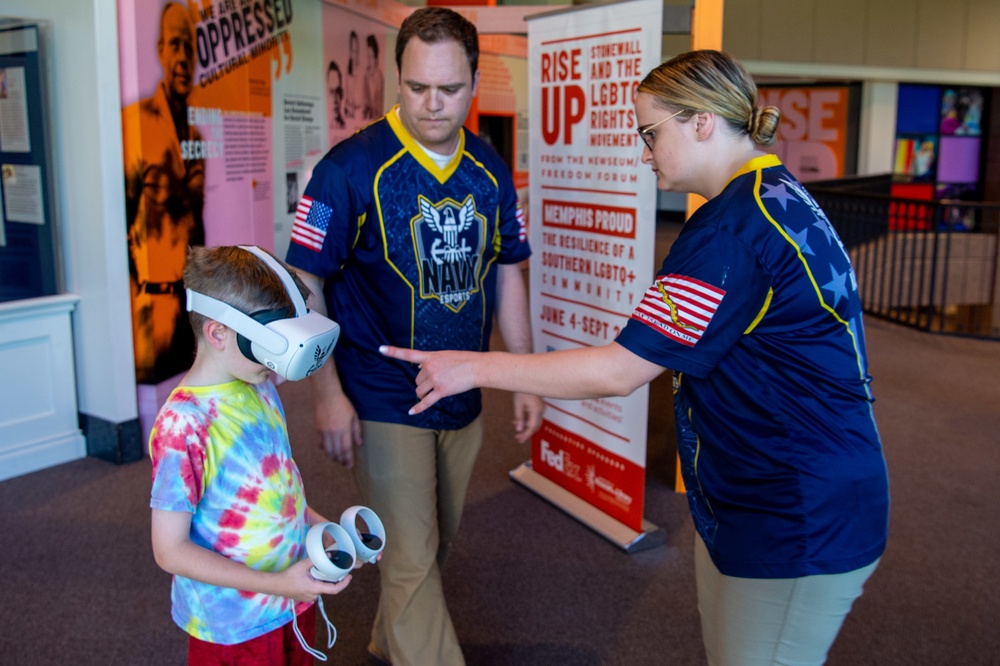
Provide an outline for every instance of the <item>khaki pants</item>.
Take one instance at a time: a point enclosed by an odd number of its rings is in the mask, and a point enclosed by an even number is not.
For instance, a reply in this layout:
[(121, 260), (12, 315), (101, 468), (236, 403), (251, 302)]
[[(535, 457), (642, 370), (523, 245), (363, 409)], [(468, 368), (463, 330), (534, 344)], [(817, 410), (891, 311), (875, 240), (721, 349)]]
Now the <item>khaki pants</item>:
[(377, 566), (381, 580), (381, 594), (372, 634), (370, 649), (389, 659), (394, 666), (449, 666), (465, 664), (444, 598), (441, 581), (441, 569), (451, 543), (457, 534), (472, 470), (482, 442), (482, 421), (480, 417), (464, 429), (453, 431), (435, 431), (388, 423), (362, 421), (363, 444), (356, 450), (357, 458), (353, 473), (364, 502), (381, 517), (386, 533), (386, 547)]
[(695, 540), (695, 564), (698, 600), (704, 644), (710, 666), (819, 666), (825, 663), (827, 654), (855, 600), (862, 594), (864, 584), (876, 568), (879, 561), (850, 572), (828, 575), (815, 575), (789, 579), (755, 579), (731, 577), (721, 574), (712, 562), (704, 542), (697, 534)]

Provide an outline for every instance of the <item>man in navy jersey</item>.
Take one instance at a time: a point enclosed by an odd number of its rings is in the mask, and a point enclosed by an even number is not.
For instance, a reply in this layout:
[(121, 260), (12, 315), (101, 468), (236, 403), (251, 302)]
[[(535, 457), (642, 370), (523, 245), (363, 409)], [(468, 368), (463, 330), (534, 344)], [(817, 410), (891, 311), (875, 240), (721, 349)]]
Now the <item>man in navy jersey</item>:
[[(494, 313), (506, 347), (516, 352), (532, 351), (526, 291), (519, 264), (530, 255), (509, 170), (494, 150), (462, 128), (478, 84), (478, 36), (474, 26), (455, 12), (444, 8), (421, 8), (403, 22), (396, 44), (399, 102), (385, 116), (333, 148), (316, 167), (298, 207), (287, 258), (316, 296), (308, 305), (338, 321), (343, 329), (333, 360), (314, 375), (315, 416), (323, 447), (330, 457), (352, 469), (365, 502), (381, 517), (386, 529), (386, 548), (379, 566), (382, 590), (369, 651), (376, 660), (394, 664), (445, 665), (465, 663), (443, 596), (440, 569), (458, 528), (469, 478), (482, 440), (481, 395), (477, 389), (457, 395), (418, 415), (410, 415), (417, 366), (401, 361), (387, 361), (377, 351), (384, 343), (406, 348), (488, 350)], [(537, 396), (514, 392), (514, 435), (519, 442), (526, 442), (539, 426), (544, 405)]]

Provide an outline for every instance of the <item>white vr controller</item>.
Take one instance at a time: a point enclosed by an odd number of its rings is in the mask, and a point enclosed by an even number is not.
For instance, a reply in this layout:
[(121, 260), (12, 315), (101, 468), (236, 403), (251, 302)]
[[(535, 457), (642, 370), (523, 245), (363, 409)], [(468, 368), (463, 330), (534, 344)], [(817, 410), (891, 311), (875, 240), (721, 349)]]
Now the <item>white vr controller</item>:
[[(337, 583), (353, 570), (357, 559), (373, 564), (385, 546), (385, 531), (382, 522), (372, 510), (363, 506), (352, 506), (342, 513), (339, 524), (331, 522), (319, 523), (309, 529), (306, 539), (307, 552), (313, 564), (310, 573), (314, 579)], [(324, 534), (329, 534), (334, 542), (329, 546), (324, 546)]]

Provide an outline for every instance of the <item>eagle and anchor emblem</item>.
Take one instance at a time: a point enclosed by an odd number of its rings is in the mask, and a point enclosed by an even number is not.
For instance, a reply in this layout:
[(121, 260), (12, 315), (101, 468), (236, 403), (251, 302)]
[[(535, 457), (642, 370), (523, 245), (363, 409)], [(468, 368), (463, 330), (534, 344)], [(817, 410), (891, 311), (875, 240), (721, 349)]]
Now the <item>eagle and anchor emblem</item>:
[(470, 194), (461, 204), (447, 197), (435, 204), (422, 195), (418, 196), (419, 214), (411, 219), (418, 268), (420, 275), (420, 292), (422, 298), (437, 298), (446, 306), (456, 312), (479, 290), (479, 274), (485, 242), (486, 218), (477, 212), (474, 197)]

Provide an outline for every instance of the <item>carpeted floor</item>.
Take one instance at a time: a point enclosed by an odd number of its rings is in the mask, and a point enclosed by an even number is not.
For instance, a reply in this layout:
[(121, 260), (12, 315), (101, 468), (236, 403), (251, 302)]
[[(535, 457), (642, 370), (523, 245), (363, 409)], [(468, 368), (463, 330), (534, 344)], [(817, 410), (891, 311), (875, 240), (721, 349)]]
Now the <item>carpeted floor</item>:
[[(672, 491), (673, 465), (669, 382), (660, 379), (652, 390), (645, 517), (666, 531), (666, 545), (629, 555), (509, 479), (508, 473), (529, 457), (528, 448), (514, 443), (509, 422), (509, 396), (492, 390), (486, 394), (486, 442), (475, 471), (461, 533), (445, 571), (446, 593), (469, 665), (574, 666), (632, 664), (704, 665), (693, 577), (693, 531), (684, 498)], [(1000, 578), (1000, 344), (968, 339), (937, 337), (872, 319), (867, 322), (876, 407), (890, 472), (893, 505), (889, 548), (830, 653), (831, 665), (1000, 664), (1000, 596), (991, 588)], [(11, 666), (64, 663), (82, 666), (181, 665), (186, 661), (186, 637), (169, 618), (169, 577), (154, 565), (149, 541), (149, 460), (121, 466), (84, 459), (0, 483), (0, 664)], [(348, 472), (325, 459), (314, 445), (307, 388), (301, 383), (281, 386), (296, 456), (311, 504), (331, 516), (358, 500)], [(345, 593), (325, 600), (339, 634), (330, 663), (366, 665), (365, 646), (375, 607), (377, 572), (371, 567), (359, 571)]]

